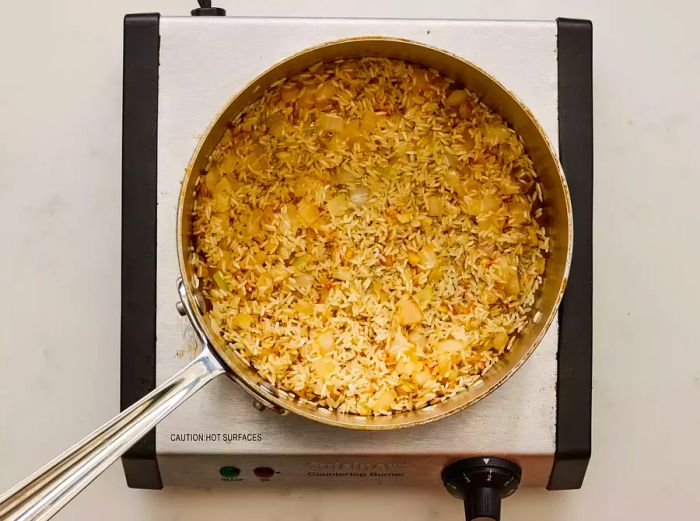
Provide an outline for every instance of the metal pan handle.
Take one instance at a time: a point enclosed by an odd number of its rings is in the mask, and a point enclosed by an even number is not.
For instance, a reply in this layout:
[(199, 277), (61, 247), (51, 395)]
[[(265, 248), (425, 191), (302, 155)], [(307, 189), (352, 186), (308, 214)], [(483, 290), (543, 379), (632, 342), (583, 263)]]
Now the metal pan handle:
[[(90, 483), (137, 441), (172, 411), (213, 378), (225, 372), (223, 365), (204, 341), (201, 353), (189, 364), (177, 374), (54, 460), (0, 497), (0, 519), (4, 521), (29, 521), (49, 519)], [(178, 288), (188, 316), (193, 316), (186, 297), (182, 298), (184, 291), (181, 281)]]

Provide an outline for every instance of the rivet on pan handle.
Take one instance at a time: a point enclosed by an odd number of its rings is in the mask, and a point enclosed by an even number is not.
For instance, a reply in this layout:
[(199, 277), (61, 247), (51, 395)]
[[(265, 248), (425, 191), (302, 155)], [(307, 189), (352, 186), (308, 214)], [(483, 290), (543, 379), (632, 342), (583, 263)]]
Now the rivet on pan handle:
[[(254, 406), (259, 410), (267, 409), (281, 415), (287, 414), (287, 410), (277, 405), (266, 396), (280, 397), (278, 391), (270, 384), (266, 382), (261, 382), (254, 386), (228, 370), (225, 375), (234, 382), (246, 392), (254, 399)], [(216, 351), (209, 340), (204, 329), (196, 316), (192, 311), (190, 307), (184, 281), (181, 277), (177, 282), (178, 292), (181, 300), (176, 303), (176, 308), (180, 314), (187, 317), (195, 332), (200, 347), (216, 354)], [(205, 309), (204, 299), (199, 292), (194, 292), (194, 299), (199, 309), (200, 313), (204, 313)], [(227, 364), (217, 355), (223, 366)]]

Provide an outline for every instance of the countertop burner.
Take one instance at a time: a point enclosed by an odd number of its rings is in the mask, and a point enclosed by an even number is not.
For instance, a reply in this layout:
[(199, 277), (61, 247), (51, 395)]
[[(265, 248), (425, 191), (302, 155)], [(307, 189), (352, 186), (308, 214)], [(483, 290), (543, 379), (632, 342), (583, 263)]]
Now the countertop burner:
[(499, 457), (521, 466), (521, 485), (561, 489), (580, 487), (590, 453), (592, 242), (592, 151), (591, 28), (589, 22), (574, 20), (526, 22), (508, 21), (286, 18), (163, 17), (153, 14), (126, 16), (124, 39), (122, 342), (121, 407), (128, 406), (185, 365), (192, 358), (196, 344), (188, 322), (175, 311), (179, 273), (175, 241), (176, 211), (181, 180), (199, 138), (228, 99), (258, 74), (285, 57), (317, 44), (350, 36), (382, 35), (406, 38), (447, 50), (479, 65), (509, 88), (532, 110), (560, 154), (572, 195), (574, 215), (574, 254), (569, 284), (559, 316), (536, 351), (514, 376), (490, 396), (462, 412), (424, 426), (385, 432), (363, 432), (334, 428), (291, 415), (281, 416), (254, 408), (252, 399), (227, 378), (216, 379), (173, 413), (122, 458), (129, 487), (152, 488), (175, 485), (228, 487), (354, 484), (441, 486), (440, 474), (451, 462), (472, 457)]

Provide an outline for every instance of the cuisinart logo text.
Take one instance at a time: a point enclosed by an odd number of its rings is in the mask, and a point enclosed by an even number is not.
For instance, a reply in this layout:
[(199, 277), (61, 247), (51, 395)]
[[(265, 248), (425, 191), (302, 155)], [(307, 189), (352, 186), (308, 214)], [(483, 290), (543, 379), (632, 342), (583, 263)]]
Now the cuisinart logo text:
[(311, 477), (351, 477), (355, 478), (372, 477), (403, 477), (407, 466), (405, 463), (379, 463), (375, 464), (371, 463), (342, 463), (338, 462), (328, 463), (317, 463), (313, 462), (306, 465), (307, 475)]

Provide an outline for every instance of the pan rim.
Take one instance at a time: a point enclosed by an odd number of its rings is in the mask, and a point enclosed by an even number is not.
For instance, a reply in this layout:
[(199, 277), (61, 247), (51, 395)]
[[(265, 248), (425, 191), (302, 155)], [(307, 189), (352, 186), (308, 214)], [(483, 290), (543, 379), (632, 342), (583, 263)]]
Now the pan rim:
[[(409, 39), (380, 36), (359, 36), (328, 41), (302, 50), (279, 61), (267, 68), (232, 95), (215, 115), (197, 143), (185, 172), (178, 200), (176, 231), (179, 270), (185, 286), (187, 296), (195, 313), (195, 318), (207, 335), (207, 340), (212, 349), (222, 360), (233, 380), (247, 389), (259, 393), (262, 398), (285, 410), (289, 410), (308, 419), (333, 426), (361, 430), (387, 430), (412, 427), (442, 419), (467, 408), (494, 392), (518, 371), (539, 345), (555, 319), (568, 280), (573, 246), (573, 219), (571, 201), (567, 181), (557, 154), (542, 127), (527, 106), (511, 91), (485, 70), (462, 57), (442, 49)], [(198, 305), (191, 281), (187, 275), (187, 254), (189, 245), (183, 238), (183, 223), (190, 217), (185, 214), (185, 203), (190, 187), (191, 178), (199, 175), (194, 166), (204, 152), (205, 141), (231, 106), (269, 74), (283, 66), (311, 54), (351, 44), (362, 44), (373, 45), (378, 43), (401, 45), (440, 54), (459, 64), (472, 70), (510, 99), (535, 129), (556, 172), (566, 215), (566, 243), (561, 279), (557, 285), (556, 296), (541, 323), (538, 333), (520, 356), (499, 379), (487, 386), (470, 399), (435, 414), (428, 414), (421, 418), (411, 418), (417, 411), (403, 411), (387, 416), (363, 416), (335, 411), (331, 412), (321, 407), (315, 407), (312, 412), (301, 406), (291, 406), (299, 403), (284, 391), (272, 392), (255, 384), (238, 368), (230, 362), (226, 350), (217, 343)], [(391, 418), (382, 422), (367, 421), (367, 418)], [(447, 404), (462, 393), (462, 391), (440, 403)], [(431, 405), (418, 410), (428, 413), (435, 406)], [(333, 59), (343, 59), (342, 55)]]

